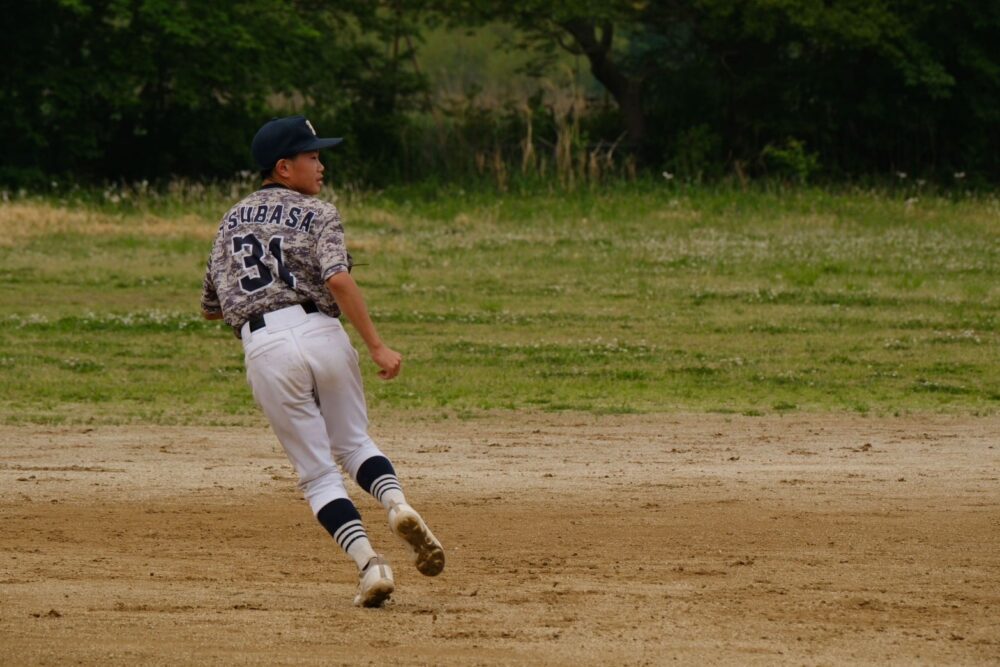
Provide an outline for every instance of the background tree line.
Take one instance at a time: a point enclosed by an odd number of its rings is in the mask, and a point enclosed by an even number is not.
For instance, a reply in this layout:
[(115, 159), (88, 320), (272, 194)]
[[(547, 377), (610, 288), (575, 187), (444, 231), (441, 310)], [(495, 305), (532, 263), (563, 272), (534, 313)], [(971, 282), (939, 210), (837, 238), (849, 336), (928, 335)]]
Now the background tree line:
[[(7, 7), (7, 64), (0, 73), (0, 134), (4, 146), (0, 180), (6, 186), (39, 185), (55, 175), (81, 181), (227, 177), (252, 167), (247, 144), (255, 129), (271, 115), (305, 112), (324, 133), (349, 139), (330, 159), (342, 178), (375, 184), (396, 180), (449, 179), (486, 175), (503, 187), (517, 178), (557, 178), (570, 182), (652, 171), (690, 179), (768, 175), (804, 181), (817, 176), (835, 179), (898, 172), (942, 179), (964, 174), (986, 182), (1000, 174), (1000, 3), (981, 0), (527, 0), (499, 3), (482, 0), (233, 0), (39, 0)], [(471, 71), (456, 94), (442, 95), (442, 68), (429, 67), (429, 59), (470, 31), (482, 38), (466, 46), (461, 58), (516, 58), (522, 85), (517, 92), (490, 96), (491, 70)]]

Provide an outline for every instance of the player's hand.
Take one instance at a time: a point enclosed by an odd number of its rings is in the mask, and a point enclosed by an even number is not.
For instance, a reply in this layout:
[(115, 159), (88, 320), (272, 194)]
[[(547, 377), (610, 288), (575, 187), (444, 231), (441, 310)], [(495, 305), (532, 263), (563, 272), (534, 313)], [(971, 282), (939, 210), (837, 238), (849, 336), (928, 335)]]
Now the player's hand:
[(399, 353), (384, 345), (370, 350), (371, 358), (381, 369), (377, 375), (384, 380), (390, 380), (396, 377), (399, 373), (401, 369), (402, 357)]

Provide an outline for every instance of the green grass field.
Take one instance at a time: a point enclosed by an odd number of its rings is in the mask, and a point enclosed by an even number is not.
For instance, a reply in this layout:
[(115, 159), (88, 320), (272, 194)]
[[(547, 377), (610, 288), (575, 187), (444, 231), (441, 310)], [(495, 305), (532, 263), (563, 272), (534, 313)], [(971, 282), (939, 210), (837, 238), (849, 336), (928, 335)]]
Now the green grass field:
[[(370, 405), (375, 413), (406, 410), (464, 418), (486, 410), (575, 410), (598, 413), (700, 411), (754, 414), (800, 411), (995, 413), (1000, 405), (1000, 202), (995, 196), (910, 198), (860, 191), (695, 189), (642, 184), (560, 194), (437, 193), (427, 188), (378, 193), (344, 193), (339, 201), (361, 284), (385, 340), (405, 354), (404, 374), (392, 383), (378, 381), (369, 362), (365, 368)], [(0, 420), (9, 423), (260, 423), (243, 376), (241, 347), (231, 332), (197, 313), (202, 274), (217, 220), (231, 202), (214, 190), (196, 197), (134, 197), (117, 204), (18, 199), (0, 205), (0, 272), (5, 284), (0, 312)]]

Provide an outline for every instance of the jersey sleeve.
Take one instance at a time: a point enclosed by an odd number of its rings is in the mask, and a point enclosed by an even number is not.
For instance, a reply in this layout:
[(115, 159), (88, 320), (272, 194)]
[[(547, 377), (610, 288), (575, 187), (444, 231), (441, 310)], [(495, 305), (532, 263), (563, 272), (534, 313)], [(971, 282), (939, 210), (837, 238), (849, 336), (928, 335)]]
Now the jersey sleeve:
[(345, 243), (344, 232), (339, 212), (334, 206), (330, 205), (325, 217), (324, 225), (320, 228), (315, 248), (315, 254), (323, 282), (335, 274), (348, 271), (350, 263)]
[(203, 282), (203, 287), (201, 301), (201, 308), (203, 313), (213, 314), (222, 312), (221, 304), (211, 274), (211, 267), (209, 263)]

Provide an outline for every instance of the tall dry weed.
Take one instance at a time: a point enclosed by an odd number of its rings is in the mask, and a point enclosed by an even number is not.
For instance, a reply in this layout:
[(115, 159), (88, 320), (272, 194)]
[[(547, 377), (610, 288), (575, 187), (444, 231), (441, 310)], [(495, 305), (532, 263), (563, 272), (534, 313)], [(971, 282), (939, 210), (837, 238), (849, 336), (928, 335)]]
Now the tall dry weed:
[(525, 120), (525, 135), (521, 142), (521, 173), (525, 175), (532, 174), (537, 174), (538, 169), (537, 164), (537, 156), (534, 148), (533, 115), (532, 110), (529, 105), (525, 102), (518, 108)]

